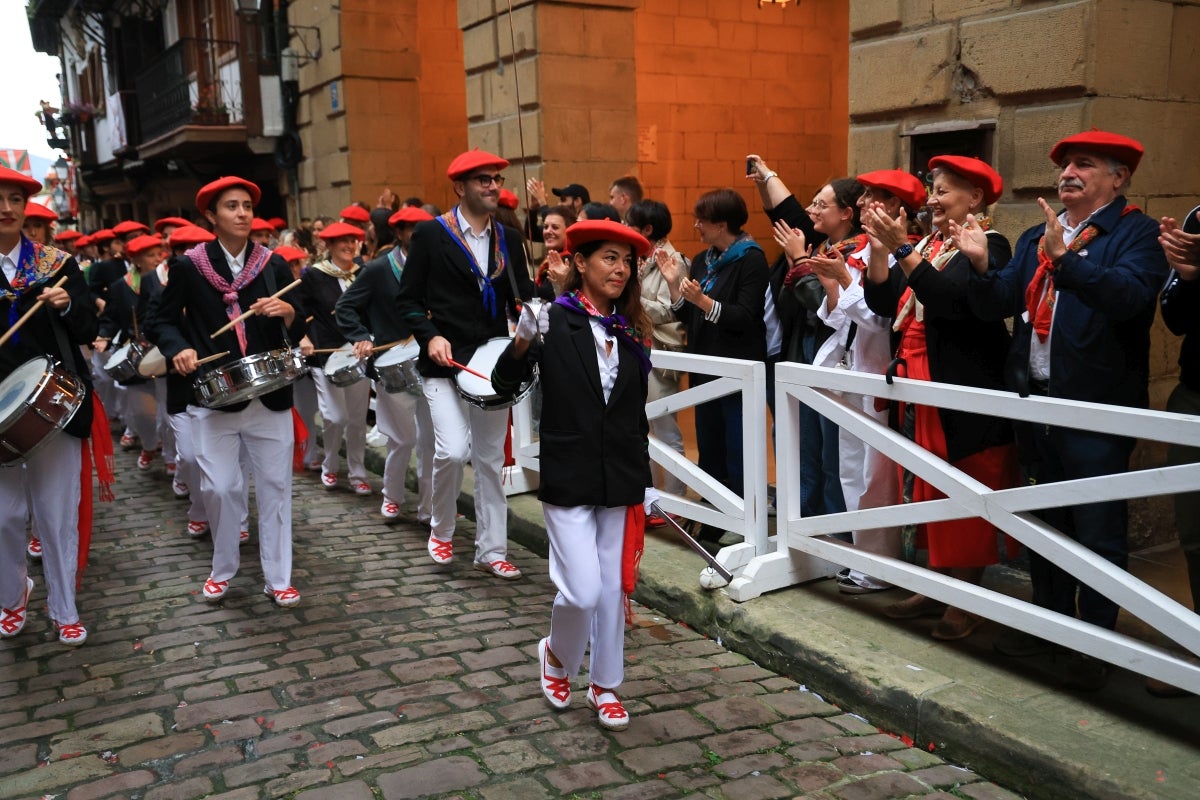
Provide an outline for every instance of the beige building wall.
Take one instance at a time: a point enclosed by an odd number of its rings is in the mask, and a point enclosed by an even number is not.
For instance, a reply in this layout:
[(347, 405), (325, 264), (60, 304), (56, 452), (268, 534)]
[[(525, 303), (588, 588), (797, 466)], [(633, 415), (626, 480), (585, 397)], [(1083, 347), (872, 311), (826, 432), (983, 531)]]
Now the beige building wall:
[[(1129, 199), (1151, 215), (1183, 217), (1200, 199), (1200, 161), (1192, 152), (1200, 136), (1200, 85), (1193, 77), (1200, 60), (1200, 0), (852, 0), (850, 7), (850, 125), (848, 159), (851, 172), (894, 167), (911, 168), (912, 134), (950, 126), (994, 125), (992, 163), (1006, 180), (1004, 193), (994, 210), (994, 225), (1014, 242), (1023, 230), (1041, 221), (1035, 198), (1055, 199), (1056, 170), (1047, 153), (1061, 137), (1094, 127), (1130, 135), (1143, 143), (1147, 152), (1132, 182)], [(1162, 408), (1177, 379), (1178, 340), (1158, 321), (1151, 346), (1151, 395), (1153, 407)], [(1136, 537), (1142, 544), (1172, 539), (1170, 503), (1162, 500), (1135, 502)], [(1159, 446), (1142, 446), (1135, 454), (1134, 463), (1160, 463), (1165, 454)]]

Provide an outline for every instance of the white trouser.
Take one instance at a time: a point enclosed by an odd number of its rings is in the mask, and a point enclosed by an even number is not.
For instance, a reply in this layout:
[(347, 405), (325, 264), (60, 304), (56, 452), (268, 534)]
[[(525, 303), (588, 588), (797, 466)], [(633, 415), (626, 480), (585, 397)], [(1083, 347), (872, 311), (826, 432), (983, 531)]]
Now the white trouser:
[(318, 410), (318, 403), (315, 385), (310, 374), (306, 374), (293, 383), (293, 398), (295, 409), (307, 431), (308, 437), (305, 443), (303, 464), (307, 466), (317, 462), (317, 431), (315, 423), (315, 417)]
[[(839, 430), (839, 474), (847, 511), (882, 507), (895, 504), (899, 499), (898, 476), (895, 464), (880, 452), (866, 445), (856, 436), (843, 428)], [(902, 551), (901, 529), (897, 526), (853, 531), (853, 543), (857, 548), (875, 554), (898, 558)], [(888, 411), (875, 411), (874, 398), (855, 394), (844, 394), (843, 400), (879, 422), (886, 424)], [(890, 584), (871, 578), (853, 569), (850, 577), (857, 582), (875, 588), (887, 588)]]
[(624, 679), (624, 605), (621, 584), (621, 567), (626, 507), (607, 508), (598, 506), (561, 507), (543, 503), (543, 511), (550, 547), (550, 575), (558, 590), (553, 606), (549, 646), (571, 677), (579, 672), (589, 640), (591, 644), (589, 673), (590, 681), (603, 688), (616, 689)]
[[(676, 413), (671, 413), (649, 421), (651, 432), (668, 447), (681, 455), (685, 455), (683, 436), (678, 426)], [(674, 371), (666, 371), (654, 368), (648, 375), (647, 402), (678, 393), (679, 388), (679, 373)], [(683, 482), (677, 477), (667, 472), (657, 465), (653, 465), (656, 476), (661, 475), (660, 488), (669, 493), (683, 495), (685, 488)], [(669, 380), (663, 377), (664, 371), (670, 376)]]
[(201, 490), (211, 529), (214, 549), (212, 579), (224, 582), (236, 575), (240, 562), (239, 537), (242, 520), (241, 499), (245, 491), (246, 475), (235, 467), (244, 446), (255, 479), (261, 564), (267, 587), (282, 591), (291, 585), (292, 553), (292, 467), (293, 428), (290, 409), (272, 412), (255, 399), (242, 411), (230, 412), (189, 406), (192, 417), (192, 439), (201, 476)]
[[(177, 456), (175, 481), (188, 487), (190, 501), (187, 516), (189, 522), (207, 522), (209, 518), (205, 508), (201, 486), (201, 476), (197, 465), (192, 435), (192, 418), (189, 410), (182, 413), (169, 415), (168, 419), (175, 438)], [(249, 462), (244, 444), (240, 451), (239, 461), (243, 477), (243, 490), (240, 496), (240, 530), (248, 530)]]
[(165, 377), (153, 379), (153, 384), (156, 403), (156, 430), (162, 449), (162, 456), (164, 463), (176, 463), (178, 459), (176, 437), (167, 412), (167, 385)]
[(150, 381), (123, 386), (124, 402), (124, 423), (141, 439), (141, 446), (144, 451), (155, 451), (159, 446), (159, 438), (157, 428), (157, 404), (154, 385)]
[(26, 505), (31, 502), (33, 519), (43, 547), (42, 569), (46, 584), (50, 617), (59, 624), (71, 624), (80, 621), (75, 602), (79, 538), (78, 532), (82, 458), (82, 440), (58, 431), (24, 465), (0, 468), (0, 605), (11, 608), (18, 606), (26, 588)]
[(112, 353), (112, 348), (110, 347), (103, 352), (92, 351), (91, 358), (93, 385), (100, 397), (110, 419), (121, 419), (121, 411), (118, 387), (103, 369)]
[(349, 480), (354, 481), (367, 481), (367, 473), (364, 462), (371, 381), (361, 380), (347, 387), (336, 387), (321, 369), (314, 368), (311, 372), (315, 385), (323, 426), (324, 454), (322, 471), (326, 473), (336, 473), (340, 462), (339, 451), (344, 434), (346, 444), (346, 456)]
[(419, 396), (405, 392), (389, 393), (376, 383), (376, 413), (377, 427), (388, 439), (383, 479), (383, 493), (386, 498), (398, 504), (403, 505), (407, 472), (414, 446), (417, 451), (418, 499), (416, 507), (418, 518), (428, 519), (432, 502), (432, 424), (429, 418), (428, 404), (423, 395)]
[(473, 464), (476, 523), (476, 563), (488, 563), (507, 558), (507, 502), (503, 492), (501, 476), (508, 423), (507, 409), (487, 411), (468, 404), (459, 396), (453, 379), (424, 377), (422, 386), (434, 428), (431, 534), (439, 540), (450, 541), (454, 533), (458, 497), (461, 491), (465, 463), (469, 458)]

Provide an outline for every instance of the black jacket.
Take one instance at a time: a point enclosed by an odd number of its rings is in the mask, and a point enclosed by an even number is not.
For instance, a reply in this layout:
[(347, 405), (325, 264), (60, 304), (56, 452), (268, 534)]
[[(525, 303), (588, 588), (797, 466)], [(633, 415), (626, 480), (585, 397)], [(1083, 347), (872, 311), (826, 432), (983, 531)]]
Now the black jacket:
[[(967, 286), (973, 270), (968, 259), (958, 252), (939, 271), (924, 259), (907, 279), (899, 266), (891, 267), (888, 282), (877, 284), (864, 280), (865, 299), (872, 312), (884, 317), (896, 317), (899, 300), (907, 286), (912, 286), (915, 295), (924, 305), (925, 334), (931, 378), (937, 382), (999, 390), (1004, 388), (1004, 363), (1011, 339), (1002, 320), (986, 321), (976, 316), (967, 301)], [(943, 409), (939, 413), (946, 440), (949, 459), (953, 462), (1012, 440), (1011, 426), (1001, 418)], [(1008, 263), (1012, 248), (1006, 238), (996, 233), (987, 235), (991, 270)], [(899, 343), (900, 333), (893, 333), (893, 350)]]
[(529, 375), (533, 361), (539, 363), (543, 400), (540, 427), (540, 500), (557, 506), (593, 506), (614, 507), (641, 504), (651, 480), (648, 451), (649, 426), (645, 412), (647, 384), (641, 374), (639, 360), (627, 345), (619, 342), (619, 371), (607, 405), (603, 397), (594, 336), (588, 318), (553, 304), (549, 310), (549, 329), (542, 347), (531, 346), (524, 360), (513, 359), (511, 343), (493, 372), (493, 386), (499, 391), (511, 390)]
[[(764, 254), (760, 249), (750, 249), (741, 258), (724, 266), (707, 295), (723, 305), (720, 316), (715, 324), (707, 321), (698, 306), (685, 301), (676, 314), (687, 330), (687, 352), (708, 355), (759, 361), (766, 360), (765, 297), (768, 286), (769, 270)], [(691, 277), (699, 282), (708, 271), (703, 251), (692, 260)], [(693, 382), (711, 380), (708, 376), (693, 376)]]
[(353, 342), (368, 340), (381, 344), (408, 338), (411, 334), (410, 328), (401, 317), (398, 308), (400, 282), (394, 273), (389, 259), (386, 255), (369, 261), (359, 272), (358, 276), (337, 301), (334, 317), (339, 330), (346, 340)]
[[(162, 293), (162, 286), (155, 272), (151, 271), (142, 277), (139, 293), (135, 294), (123, 278), (119, 278), (110, 285), (105, 309), (99, 318), (99, 337), (110, 339), (110, 351), (114, 343), (118, 345), (134, 338), (134, 329), (133, 320), (137, 319), (137, 332), (142, 338), (146, 338), (149, 311), (152, 305), (157, 305), (155, 298)], [(148, 379), (137, 377), (123, 383), (128, 384), (143, 383)]]
[[(346, 343), (346, 338), (339, 329), (334, 318), (335, 307), (343, 292), (338, 278), (327, 274), (313, 267), (308, 267), (301, 276), (302, 283), (294, 292), (294, 301), (299, 303), (312, 318), (308, 323), (307, 334), (316, 349), (337, 348)], [(323, 368), (330, 354), (321, 353), (310, 356), (310, 363), (319, 368)]]
[(1200, 392), (1200, 281), (1181, 281), (1176, 273), (1172, 272), (1162, 295), (1161, 304), (1163, 318), (1171, 332), (1184, 337), (1179, 355), (1180, 383), (1193, 391)]
[[(528, 298), (534, 296), (534, 288), (529, 276), (519, 231), (505, 226), (507, 261), (505, 271), (491, 282), (497, 298), (496, 315), (489, 315), (483, 304), (482, 293), (468, 256), (436, 219), (419, 223), (415, 227), (400, 285), (397, 309), (421, 346), (417, 370), (426, 377), (453, 377), (456, 369), (438, 366), (428, 359), (428, 341), (439, 335), (449, 340), (455, 362), (466, 364), (479, 346), (490, 338), (509, 336), (508, 315), (517, 316), (511, 279), (515, 278), (521, 297)], [(491, 276), (495, 269), (493, 248), (486, 273)]]
[(87, 284), (92, 295), (107, 302), (109, 289), (114, 281), (124, 276), (128, 269), (126, 261), (122, 258), (117, 258), (94, 262), (87, 270)]
[[(82, 404), (63, 431), (80, 439), (89, 437), (93, 415), (89, 366), (78, 346), (91, 344), (96, 337), (97, 320), (87, 284), (74, 258), (65, 252), (49, 246), (33, 244), (35, 257), (58, 264), (56, 272), (40, 285), (24, 291), (15, 302), (0, 296), (0, 332), (7, 331), (11, 312), (18, 319), (34, 304), (42, 289), (52, 285), (64, 275), (68, 278), (64, 286), (70, 296), (70, 305), (64, 314), (45, 305), (25, 323), (13, 338), (0, 348), (0, 380), (6, 378), (21, 365), (38, 356), (50, 356), (84, 383), (87, 393)], [(0, 271), (0, 291), (11, 292), (11, 285)], [(60, 335), (66, 346), (66, 353), (60, 343)]]
[[(209, 335), (229, 321), (221, 295), (199, 272), (187, 256), (180, 256), (171, 261), (168, 283), (162, 295), (162, 301), (148, 325), (148, 337), (156, 343), (167, 361), (188, 348), (195, 349), (199, 359), (223, 351), (229, 351), (228, 361), (242, 357), (235, 330), (230, 329), (213, 340)], [(305, 309), (293, 298), (286, 295), (282, 298), (296, 307), (295, 317), (285, 339), (282, 321), (278, 318), (252, 316), (244, 321), (247, 343), (246, 356), (295, 345), (305, 333)], [(239, 304), (243, 312), (248, 310), (253, 302), (274, 293), (268, 288), (268, 271), (275, 292), (293, 282), (291, 270), (281, 257), (272, 254), (260, 274), (238, 292)], [(228, 281), (232, 281), (232, 274), (218, 241), (205, 244), (205, 251), (216, 272)], [(278, 411), (292, 407), (292, 389), (289, 385), (260, 397), (265, 407)], [(249, 401), (220, 407), (220, 411), (241, 411)], [(206, 364), (197, 375), (212, 366)]]

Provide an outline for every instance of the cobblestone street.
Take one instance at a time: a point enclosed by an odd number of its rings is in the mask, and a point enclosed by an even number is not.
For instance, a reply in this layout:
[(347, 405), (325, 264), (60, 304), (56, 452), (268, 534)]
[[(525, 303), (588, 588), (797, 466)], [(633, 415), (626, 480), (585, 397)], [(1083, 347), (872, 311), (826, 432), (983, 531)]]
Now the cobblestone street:
[(572, 711), (553, 713), (537, 690), (537, 641), (547, 630), (553, 590), (545, 560), (514, 544), (510, 554), (527, 578), (509, 584), (470, 569), (471, 523), (462, 522), (456, 563), (436, 568), (426, 555), (424, 532), (407, 512), (397, 525), (383, 525), (378, 516), (379, 496), (357, 498), (347, 489), (323, 491), (314, 473), (295, 476), (295, 584), (304, 596), (299, 608), (278, 610), (263, 594), (254, 536), (243, 550), (243, 567), (225, 601), (211, 606), (199, 598), (211, 557), (209, 542), (184, 536), (186, 503), (174, 501), (159, 461), (149, 474), (134, 469), (135, 454), (118, 452), (117, 502), (99, 506), (91, 557), (79, 603), (90, 641), (74, 651), (49, 640), (40, 567), (30, 568), (36, 582), (28, 629), (0, 646), (0, 798), (223, 798), (296, 797), (305, 800), (446, 797), (525, 800), (546, 797), (617, 798), (706, 797), (745, 800), (792, 797), (862, 800), (910, 797), (1004, 800), (1015, 795), (879, 730), (861, 718), (640, 605), (627, 640), (628, 671), (621, 692), (633, 719), (627, 732), (603, 733), (583, 702), (581, 676)]

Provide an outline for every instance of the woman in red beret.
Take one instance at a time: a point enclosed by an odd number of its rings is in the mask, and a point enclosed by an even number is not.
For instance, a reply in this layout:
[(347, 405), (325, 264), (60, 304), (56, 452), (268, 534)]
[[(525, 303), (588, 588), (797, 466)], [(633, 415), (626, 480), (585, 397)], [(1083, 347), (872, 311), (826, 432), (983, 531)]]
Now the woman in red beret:
[[(1003, 181), (993, 168), (978, 159), (958, 156), (938, 156), (929, 161), (934, 183), (927, 203), (935, 231), (915, 247), (908, 242), (905, 212), (897, 219), (888, 215), (880, 203), (871, 203), (863, 212), (863, 225), (872, 242), (865, 287), (867, 303), (879, 315), (892, 315), (899, 373), (904, 377), (991, 389), (1004, 389), (1003, 370), (1010, 337), (1002, 321), (983, 321), (972, 312), (965, 297), (972, 267), (968, 258), (958, 251), (949, 235), (952, 221), (961, 225), (971, 214), (987, 232), (990, 268), (999, 269), (1009, 262), (1012, 248), (1006, 238), (990, 228), (985, 209), (1000, 196)], [(923, 447), (994, 490), (1015, 484), (1017, 469), (1011, 428), (1006, 421), (993, 417), (933, 407), (908, 405), (900, 409), (900, 429)], [(964, 581), (979, 584), (985, 567), (998, 561), (995, 528), (984, 519), (927, 523), (922, 527), (930, 567)], [(982, 619), (918, 594), (885, 608), (886, 615), (897, 619), (942, 615), (931, 635), (944, 641), (968, 637), (981, 623)], [(946, 496), (920, 478), (912, 476), (911, 502), (920, 502)]]
[(615, 691), (623, 681), (624, 596), (632, 591), (644, 524), (645, 506), (654, 499), (647, 448), (649, 427), (645, 413), (649, 360), (649, 321), (642, 308), (635, 259), (651, 252), (646, 238), (624, 225), (606, 220), (575, 223), (567, 232), (572, 268), (563, 294), (536, 314), (531, 303), (523, 308), (514, 340), (493, 371), (493, 385), (499, 392), (512, 391), (528, 378), (533, 362), (538, 362), (545, 400), (541, 421), (541, 483), (539, 488), (550, 545), (550, 574), (558, 589), (554, 603), (549, 636), (539, 643), (541, 690), (551, 706), (562, 711), (571, 705), (571, 677), (578, 672), (590, 643), (588, 706), (597, 711), (600, 725), (613, 731), (627, 728), (630, 719)]

